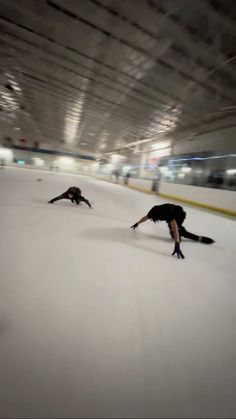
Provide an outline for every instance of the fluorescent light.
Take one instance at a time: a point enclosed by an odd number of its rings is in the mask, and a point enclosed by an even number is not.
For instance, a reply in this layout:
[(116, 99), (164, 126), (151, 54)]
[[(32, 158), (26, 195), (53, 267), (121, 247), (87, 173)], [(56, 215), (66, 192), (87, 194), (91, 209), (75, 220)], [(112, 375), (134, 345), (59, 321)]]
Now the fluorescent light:
[(12, 150), (5, 148), (0, 147), (0, 158), (4, 159), (7, 162), (12, 162), (13, 160), (13, 154)]
[(232, 175), (236, 174), (236, 169), (229, 169), (227, 171), (226, 169), (226, 173), (229, 175)]
[(58, 159), (60, 163), (67, 165), (70, 165), (74, 163), (74, 159), (70, 157), (59, 157), (59, 159)]
[(157, 150), (161, 150), (167, 148), (169, 148), (171, 145), (171, 141), (167, 140), (166, 141), (162, 141), (158, 143), (155, 143), (151, 144), (151, 146), (152, 150), (156, 151)]
[[(65, 139), (66, 143), (71, 144), (75, 143), (76, 141), (77, 133), (80, 125), (81, 119), (81, 115), (83, 110), (83, 106), (85, 93), (81, 93), (81, 94), (78, 98), (77, 102), (74, 102), (74, 105), (67, 114), (65, 120)], [(71, 117), (71, 111), (76, 114), (76, 118)]]
[(191, 172), (192, 169), (189, 167), (182, 167), (181, 171), (184, 173), (188, 173)]
[(38, 166), (44, 166), (44, 160), (38, 157), (33, 157), (32, 160), (33, 160), (35, 165)]
[(170, 162), (189, 161), (194, 161), (192, 160), (201, 161), (213, 159), (216, 159), (230, 157), (236, 157), (236, 154), (229, 154), (227, 155), (210, 156), (208, 157), (193, 157), (176, 159), (176, 158), (170, 160)]

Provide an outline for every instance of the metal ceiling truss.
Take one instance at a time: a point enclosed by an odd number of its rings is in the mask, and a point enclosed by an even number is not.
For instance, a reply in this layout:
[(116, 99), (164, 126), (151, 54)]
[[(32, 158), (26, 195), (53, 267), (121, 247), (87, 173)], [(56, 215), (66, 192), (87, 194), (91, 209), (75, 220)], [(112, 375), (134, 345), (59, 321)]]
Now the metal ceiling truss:
[[(19, 85), (20, 95), (15, 94), (17, 110), (12, 111), (11, 124), (15, 117), (20, 118), (22, 105), (31, 119), (31, 125), (41, 132), (43, 138), (54, 146), (81, 147), (84, 143), (88, 152), (101, 154), (124, 147), (132, 148), (137, 144), (153, 141), (169, 134), (173, 139), (180, 131), (200, 129), (206, 122), (223, 119), (230, 113), (234, 116), (236, 107), (236, 79), (235, 64), (236, 27), (235, 23), (236, 13), (233, 3), (216, 0), (206, 0), (196, 3), (191, 0), (130, 0), (126, 3), (115, 0), (23, 0), (17, 3), (13, 0), (0, 0), (0, 46), (1, 58), (0, 67), (5, 75), (12, 74)], [(6, 94), (2, 99), (5, 109), (9, 109)]]

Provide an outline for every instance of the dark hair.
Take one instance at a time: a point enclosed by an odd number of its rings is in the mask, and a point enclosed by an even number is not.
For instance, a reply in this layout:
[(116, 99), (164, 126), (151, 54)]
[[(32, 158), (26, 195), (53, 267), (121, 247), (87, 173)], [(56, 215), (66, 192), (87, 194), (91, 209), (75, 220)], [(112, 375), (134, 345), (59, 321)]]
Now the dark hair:
[(159, 219), (157, 219), (149, 217), (150, 220), (154, 222), (154, 223), (159, 222)]
[(155, 223), (158, 222), (159, 222), (159, 217), (157, 216), (159, 216), (158, 212), (157, 207), (153, 207), (149, 212), (148, 214), (148, 218)]

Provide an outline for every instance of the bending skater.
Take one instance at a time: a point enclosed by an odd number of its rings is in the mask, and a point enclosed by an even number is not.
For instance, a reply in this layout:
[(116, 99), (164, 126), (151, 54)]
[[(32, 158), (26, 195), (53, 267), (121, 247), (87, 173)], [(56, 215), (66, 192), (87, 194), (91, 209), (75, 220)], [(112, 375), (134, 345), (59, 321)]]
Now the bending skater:
[(186, 217), (186, 213), (181, 206), (176, 205), (167, 203), (159, 206), (155, 206), (149, 211), (147, 215), (141, 218), (138, 222), (134, 224), (131, 228), (135, 230), (138, 226), (140, 224), (148, 220), (148, 219), (154, 222), (162, 221), (166, 221), (168, 225), (171, 237), (175, 240), (175, 246), (172, 255), (176, 254), (178, 258), (185, 259), (180, 247), (181, 236), (189, 239), (207, 244), (215, 243), (213, 239), (203, 236), (199, 236), (195, 234), (188, 232), (182, 225)]
[(78, 205), (81, 203), (79, 202), (84, 202), (90, 207), (88, 208), (92, 208), (91, 204), (90, 203), (86, 198), (81, 195), (81, 190), (77, 187), (71, 187), (66, 191), (60, 195), (50, 200), (48, 203), (53, 203), (59, 200), (64, 199), (70, 199), (73, 204), (74, 202)]

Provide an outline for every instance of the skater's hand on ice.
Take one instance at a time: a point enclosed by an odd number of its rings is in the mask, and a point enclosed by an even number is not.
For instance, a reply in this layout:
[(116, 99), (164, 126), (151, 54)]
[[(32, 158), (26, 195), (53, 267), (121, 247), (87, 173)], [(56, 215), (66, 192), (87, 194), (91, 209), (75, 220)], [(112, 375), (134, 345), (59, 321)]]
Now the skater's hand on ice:
[(180, 244), (177, 242), (176, 241), (174, 250), (172, 254), (173, 255), (175, 255), (176, 254), (179, 260), (180, 258), (184, 259), (185, 257), (182, 252), (180, 248)]
[(138, 228), (138, 223), (135, 223), (135, 224), (131, 226), (131, 229), (136, 230), (134, 229)]
[(53, 202), (53, 200), (48, 201), (49, 204), (52, 204)]

